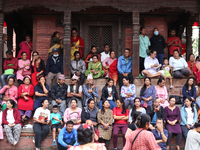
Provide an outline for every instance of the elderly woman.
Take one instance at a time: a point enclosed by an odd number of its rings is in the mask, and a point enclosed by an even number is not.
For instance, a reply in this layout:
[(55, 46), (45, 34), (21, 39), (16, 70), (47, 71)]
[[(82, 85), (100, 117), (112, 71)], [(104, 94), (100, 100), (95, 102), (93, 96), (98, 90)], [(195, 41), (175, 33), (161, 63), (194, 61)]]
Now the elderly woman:
[(77, 106), (80, 108), (82, 108), (82, 102), (83, 104), (82, 95), (82, 86), (78, 84), (78, 81), (79, 77), (74, 74), (74, 75), (71, 79), (71, 83), (68, 87), (67, 92), (67, 98), (68, 96), (67, 101), (68, 106), (69, 108), (71, 104), (71, 100), (76, 99), (78, 103)]
[(118, 60), (119, 59), (115, 58), (115, 52), (113, 51), (110, 52), (110, 57), (107, 57), (102, 63), (102, 65), (106, 71), (105, 70), (106, 76), (106, 77), (114, 80), (114, 85), (116, 86), (118, 78), (118, 73), (117, 64)]
[(187, 58), (189, 58), (188, 63), (187, 61), (188, 66), (192, 72), (194, 71), (196, 64), (194, 53), (193, 55), (192, 53), (188, 55), (190, 56)]
[(161, 66), (161, 65), (156, 57), (157, 53), (157, 52), (153, 50), (151, 51), (150, 52), (150, 56), (146, 57), (144, 61), (144, 64), (145, 70), (142, 71), (142, 75), (143, 75), (147, 77), (153, 78), (154, 77), (159, 77), (163, 75), (164, 73), (164, 71), (163, 70), (159, 70)]
[(30, 84), (30, 79), (29, 77), (25, 77), (23, 81), (24, 83), (19, 86), (18, 93), (19, 97), (18, 101), (18, 105), (17, 107), (19, 111), (22, 118), (22, 121), (27, 120), (27, 116), (29, 118), (31, 118), (32, 113), (33, 109), (34, 102), (33, 97), (34, 93), (34, 89), (33, 85)]
[(165, 86), (165, 79), (164, 78), (160, 78), (159, 80), (158, 78), (157, 85), (156, 87), (155, 85), (156, 94), (156, 98), (157, 96), (160, 100), (160, 106), (162, 106), (164, 108), (168, 106), (169, 104), (168, 99), (168, 95), (167, 88)]
[(43, 60), (39, 57), (39, 53), (36, 51), (35, 50), (32, 54), (33, 60), (32, 60), (30, 68), (32, 69), (31, 80), (33, 86), (36, 86), (37, 85), (39, 81), (39, 77), (42, 76), (46, 75), (44, 74), (45, 70), (45, 65)]
[(110, 110), (110, 107), (109, 100), (104, 100), (102, 103), (102, 109), (99, 110), (97, 115), (98, 123), (99, 123), (98, 128), (100, 134), (99, 138), (99, 142), (104, 143), (105, 143), (106, 148), (108, 149), (109, 143), (110, 139), (111, 141), (112, 131), (113, 116), (113, 112), (114, 111)]
[(101, 77), (103, 77), (105, 72), (102, 70), (102, 65), (100, 61), (98, 61), (98, 55), (93, 55), (93, 61), (89, 63), (88, 70), (85, 71), (85, 76), (89, 76), (87, 75), (92, 74), (93, 78), (96, 78), (94, 79)]
[(20, 112), (15, 107), (15, 102), (13, 100), (9, 99), (7, 102), (7, 108), (3, 111), (2, 124), (4, 124), (4, 130), (6, 134), (8, 141), (15, 146), (18, 142), (20, 137), (22, 125), (21, 123), (21, 119)]
[(155, 87), (152, 85), (151, 84), (151, 79), (147, 77), (145, 78), (144, 79), (144, 84), (142, 88), (141, 87), (140, 95), (141, 103), (143, 107), (147, 108), (147, 106), (152, 105), (152, 99), (155, 97), (156, 93)]
[(94, 46), (92, 46), (91, 49), (91, 51), (87, 56), (84, 61), (85, 61), (86, 67), (87, 69), (90, 62), (92, 62), (93, 58), (92, 59), (93, 55), (98, 55), (98, 61), (102, 62), (101, 61), (101, 55), (97, 53), (97, 48)]
[(38, 85), (35, 86), (35, 97), (34, 106), (34, 110), (38, 109), (37, 108), (42, 106), (42, 101), (45, 99), (49, 100), (48, 99), (49, 89), (49, 85), (46, 84), (45, 79), (42, 75), (39, 79), (39, 81)]
[(14, 86), (15, 80), (13, 77), (10, 77), (8, 80), (8, 85), (6, 85), (0, 90), (0, 94), (6, 93), (5, 94), (3, 100), (1, 106), (2, 104), (2, 111), (4, 111), (7, 107), (6, 102), (10, 99), (12, 100), (17, 104), (18, 93), (16, 92), (18, 91), (16, 86)]
[(136, 89), (134, 84), (130, 84), (130, 82), (128, 76), (124, 77), (123, 78), (123, 84), (124, 84), (121, 88), (121, 95), (124, 99), (124, 103), (126, 110), (130, 104), (132, 108), (134, 105), (134, 100), (136, 96)]
[(192, 72), (188, 66), (188, 65), (184, 58), (182, 58), (179, 56), (179, 52), (178, 50), (174, 50), (173, 55), (173, 57), (170, 57), (169, 62), (169, 66), (170, 64), (173, 68), (173, 77), (178, 78), (183, 78), (185, 76), (190, 76), (188, 75), (192, 74)]
[(87, 84), (83, 85), (83, 95), (84, 101), (83, 105), (87, 106), (87, 101), (90, 99), (94, 99), (96, 103), (96, 98), (99, 98), (99, 95), (97, 87), (93, 84), (93, 78), (91, 74), (90, 73), (87, 77)]
[(73, 127), (76, 129), (78, 129), (80, 127), (81, 123), (81, 117), (82, 109), (78, 107), (77, 108), (77, 103), (78, 103), (76, 99), (72, 99), (70, 103), (71, 107), (67, 108), (64, 113), (64, 117), (63, 117), (65, 124), (70, 120), (73, 121), (74, 125)]
[(30, 78), (31, 72), (29, 69), (30, 69), (30, 61), (31, 60), (27, 59), (27, 53), (25, 52), (23, 52), (21, 53), (22, 59), (19, 59), (18, 62), (18, 70), (16, 74), (16, 77), (18, 81), (19, 85), (22, 84), (23, 84), (23, 79), (26, 75), (27, 76)]
[(89, 99), (87, 102), (87, 106), (83, 108), (81, 115), (82, 124), (83, 123), (85, 123), (88, 119), (92, 121), (93, 123), (93, 125), (96, 129), (98, 124), (97, 117), (98, 109), (99, 108), (95, 107), (95, 101), (93, 99)]

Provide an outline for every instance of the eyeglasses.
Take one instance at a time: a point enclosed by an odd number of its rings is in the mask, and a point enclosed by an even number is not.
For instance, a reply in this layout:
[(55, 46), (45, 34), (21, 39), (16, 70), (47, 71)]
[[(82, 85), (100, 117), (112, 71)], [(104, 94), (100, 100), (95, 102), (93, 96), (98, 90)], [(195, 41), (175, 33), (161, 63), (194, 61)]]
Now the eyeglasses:
[(76, 33), (71, 33), (74, 34), (78, 34)]
[(77, 79), (71, 79), (71, 81), (75, 81)]

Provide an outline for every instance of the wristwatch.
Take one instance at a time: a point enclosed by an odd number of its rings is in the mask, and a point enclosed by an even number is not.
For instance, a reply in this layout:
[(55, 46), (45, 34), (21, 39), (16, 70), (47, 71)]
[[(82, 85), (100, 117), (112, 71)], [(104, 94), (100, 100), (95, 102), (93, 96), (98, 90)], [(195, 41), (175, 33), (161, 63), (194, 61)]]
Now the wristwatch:
[(163, 134), (162, 132), (161, 135)]

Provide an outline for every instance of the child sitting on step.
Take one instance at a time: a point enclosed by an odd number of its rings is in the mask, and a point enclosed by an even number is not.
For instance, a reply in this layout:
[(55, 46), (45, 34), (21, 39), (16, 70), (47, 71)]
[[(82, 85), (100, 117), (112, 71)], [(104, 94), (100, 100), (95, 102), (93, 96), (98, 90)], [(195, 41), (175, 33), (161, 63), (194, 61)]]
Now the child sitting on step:
[(170, 89), (174, 88), (173, 87), (172, 82), (172, 77), (170, 73), (170, 69), (174, 68), (170, 65), (169, 64), (168, 59), (167, 58), (163, 58), (163, 64), (164, 64), (162, 68), (163, 68), (164, 72), (163, 78), (166, 80), (166, 78), (169, 78), (170, 82)]

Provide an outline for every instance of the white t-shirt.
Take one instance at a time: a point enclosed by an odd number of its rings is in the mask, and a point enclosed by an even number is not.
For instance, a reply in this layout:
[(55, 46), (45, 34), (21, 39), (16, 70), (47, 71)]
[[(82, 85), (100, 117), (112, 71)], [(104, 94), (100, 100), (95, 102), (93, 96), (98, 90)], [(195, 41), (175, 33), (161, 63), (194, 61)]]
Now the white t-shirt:
[(114, 99), (113, 98), (111, 91), (112, 93), (112, 87), (107, 87), (108, 91), (108, 95), (109, 95), (107, 99), (110, 100)]
[[(129, 112), (129, 122), (132, 122), (133, 120), (131, 114), (132, 116), (132, 107)], [(142, 107), (140, 110), (136, 110), (138, 111), (142, 113), (142, 114), (146, 114), (146, 110)]]
[[(82, 86), (80, 84), (79, 88), (79, 92), (82, 92)], [(72, 86), (75, 88), (73, 90), (75, 94), (76, 89), (76, 85)], [(70, 86), (68, 86), (67, 92), (70, 92)]]
[(41, 121), (44, 120), (45, 121), (49, 121), (50, 119), (50, 111), (47, 109), (44, 110), (42, 107), (38, 107), (40, 108), (37, 108), (35, 112), (33, 117)]
[(7, 110), (7, 114), (6, 119), (9, 123), (10, 124), (14, 124), (15, 120), (13, 114), (13, 108), (10, 112), (10, 110)]
[(158, 72), (156, 67), (151, 68), (152, 65), (157, 64), (159, 65), (159, 62), (157, 58), (152, 59), (149, 55), (148, 57), (145, 58), (144, 63), (145, 71), (146, 69), (149, 73), (154, 74)]
[(111, 57), (110, 56), (109, 52), (107, 55), (105, 52), (102, 52), (101, 55), (101, 62), (103, 62), (107, 57)]
[(174, 57), (170, 57), (169, 61), (169, 65), (173, 66), (173, 71), (175, 71), (183, 69), (187, 67), (188, 67), (188, 65), (184, 58), (176, 59)]
[(185, 150), (199, 150), (200, 148), (200, 134), (197, 132), (192, 130), (188, 130), (190, 131), (188, 132), (185, 146)]
[[(195, 89), (196, 87), (196, 94), (198, 92), (198, 88), (199, 88), (196, 84)], [(197, 98), (196, 96), (196, 101), (200, 100), (200, 94)]]
[(192, 112), (192, 108), (185, 108), (187, 113), (187, 122), (189, 125), (193, 124), (194, 113)]

